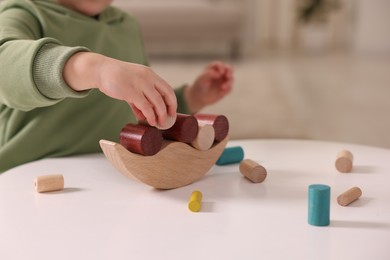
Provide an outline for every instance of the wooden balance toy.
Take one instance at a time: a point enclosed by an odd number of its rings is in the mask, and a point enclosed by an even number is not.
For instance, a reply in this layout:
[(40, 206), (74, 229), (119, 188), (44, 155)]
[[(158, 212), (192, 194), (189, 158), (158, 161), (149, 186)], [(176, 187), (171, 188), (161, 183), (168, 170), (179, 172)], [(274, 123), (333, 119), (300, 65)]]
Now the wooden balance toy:
[[(154, 155), (148, 156), (131, 152), (122, 145), (118, 143), (106, 140), (100, 140), (100, 145), (106, 157), (117, 170), (127, 177), (159, 189), (172, 189), (188, 185), (198, 180), (208, 172), (215, 163), (222, 153), (228, 141), (228, 134), (219, 142), (215, 142), (213, 146), (207, 150), (198, 150), (187, 143), (171, 140), (164, 140), (160, 151)], [(182, 115), (178, 114), (178, 118)]]

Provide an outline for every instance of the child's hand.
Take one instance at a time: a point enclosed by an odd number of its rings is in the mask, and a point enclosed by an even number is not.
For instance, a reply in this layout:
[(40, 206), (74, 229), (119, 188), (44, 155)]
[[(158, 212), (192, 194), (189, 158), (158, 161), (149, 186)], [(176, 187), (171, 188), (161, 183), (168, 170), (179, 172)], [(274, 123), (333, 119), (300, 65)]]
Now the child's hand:
[(196, 113), (204, 107), (212, 104), (220, 100), (231, 91), (233, 83), (233, 70), (231, 66), (222, 62), (215, 61), (209, 64), (205, 69), (201, 75), (197, 78), (193, 84), (186, 88), (185, 92), (185, 96), (187, 103), (189, 109), (191, 113)]
[(154, 126), (157, 124), (164, 125), (168, 115), (175, 116), (177, 107), (176, 97), (172, 88), (161, 78), (148, 67), (132, 63), (125, 62), (110, 58), (97, 54), (85, 52), (87, 53), (77, 53), (70, 58), (64, 68), (64, 78), (69, 85), (76, 90), (82, 90), (95, 87), (107, 95), (116, 99), (125, 101), (130, 105), (136, 116), (140, 120), (147, 120), (150, 125)]
[(117, 99), (126, 101), (132, 108), (136, 116), (140, 120), (147, 120), (151, 126), (155, 126), (158, 119), (158, 124), (164, 125), (167, 118), (167, 114), (172, 116), (176, 114), (177, 104), (175, 95), (173, 89), (161, 78), (148, 67), (136, 64), (121, 62), (116, 60), (112, 60), (103, 66), (100, 79), (99, 90), (109, 96)]

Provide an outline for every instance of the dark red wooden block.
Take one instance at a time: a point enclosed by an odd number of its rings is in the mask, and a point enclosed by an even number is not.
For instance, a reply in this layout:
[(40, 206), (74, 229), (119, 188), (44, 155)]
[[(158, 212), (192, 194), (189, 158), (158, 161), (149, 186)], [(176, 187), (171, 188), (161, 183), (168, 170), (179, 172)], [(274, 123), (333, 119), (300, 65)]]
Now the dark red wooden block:
[(179, 141), (179, 142), (190, 143), (196, 138), (198, 131), (198, 127), (199, 129), (198, 123), (195, 117), (191, 115), (181, 114), (180, 115), (178, 112), (176, 121), (174, 125), (170, 128), (166, 130), (163, 130), (162, 133), (164, 138)]
[(163, 139), (161, 131), (155, 128), (148, 126), (141, 125), (137, 125), (129, 123), (121, 130), (120, 135), (120, 144), (130, 151), (136, 153), (148, 156), (153, 155), (160, 151), (163, 141)]

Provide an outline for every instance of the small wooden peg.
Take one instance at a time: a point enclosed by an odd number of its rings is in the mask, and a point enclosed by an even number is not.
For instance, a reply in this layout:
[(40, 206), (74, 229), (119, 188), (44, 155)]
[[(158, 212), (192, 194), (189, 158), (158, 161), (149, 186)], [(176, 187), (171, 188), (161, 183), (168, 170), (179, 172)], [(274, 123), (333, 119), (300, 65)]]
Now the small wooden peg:
[(192, 146), (197, 149), (203, 151), (209, 150), (212, 146), (214, 142), (215, 134), (214, 128), (212, 126), (208, 125), (199, 125), (199, 128), (197, 136), (191, 143)]
[(64, 179), (62, 175), (46, 175), (44, 176), (37, 176), (34, 181), (35, 190), (40, 193), (44, 192), (57, 191), (62, 190), (64, 187)]
[(347, 173), (351, 171), (353, 167), (353, 155), (350, 151), (346, 150), (342, 150), (344, 151), (339, 152), (337, 156), (337, 158), (335, 162), (335, 166), (338, 171), (342, 173)]
[(196, 138), (198, 131), (198, 123), (195, 117), (190, 115), (182, 114), (178, 113), (176, 121), (174, 125), (170, 128), (162, 131), (163, 137), (167, 139), (173, 140), (186, 143), (190, 143)]
[(239, 163), (244, 159), (244, 151), (242, 147), (240, 146), (235, 146), (233, 147), (229, 147), (225, 148), (223, 152), (219, 158), (216, 162), (217, 165), (223, 165)]
[(246, 159), (242, 161), (241, 161), (239, 169), (242, 174), (251, 181), (255, 183), (260, 183), (264, 181), (267, 175), (267, 172), (265, 168), (254, 161), (250, 159)]
[(199, 123), (213, 126), (213, 127), (215, 131), (215, 141), (219, 142), (224, 139), (228, 135), (229, 129), (229, 123), (227, 118), (223, 115), (202, 114), (196, 114), (193, 116), (195, 116)]
[(313, 184), (309, 186), (308, 193), (308, 224), (316, 226), (328, 226), (330, 223), (330, 190), (331, 190), (330, 186), (321, 184)]
[(193, 192), (192, 192), (188, 205), (189, 210), (193, 212), (199, 212), (201, 209), (202, 193), (199, 191), (195, 191)]
[(350, 204), (359, 198), (362, 194), (362, 192), (360, 188), (358, 187), (354, 187), (346, 191), (337, 197), (337, 201), (339, 205), (344, 206), (346, 206)]
[(121, 130), (120, 135), (120, 144), (128, 150), (132, 152), (144, 155), (149, 156), (153, 155), (160, 151), (163, 142), (163, 138), (161, 132), (157, 129), (153, 127), (142, 125), (137, 125), (129, 123)]

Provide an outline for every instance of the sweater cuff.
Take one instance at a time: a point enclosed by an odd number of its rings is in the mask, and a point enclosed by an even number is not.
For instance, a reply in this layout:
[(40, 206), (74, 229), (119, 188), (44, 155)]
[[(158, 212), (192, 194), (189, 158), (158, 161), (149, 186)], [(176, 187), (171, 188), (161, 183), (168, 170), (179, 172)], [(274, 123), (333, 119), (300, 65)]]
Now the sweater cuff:
[(184, 93), (184, 91), (187, 86), (188, 85), (184, 85), (174, 90), (176, 95), (178, 106), (177, 112), (185, 114), (190, 114), (190, 111), (185, 100)]
[(90, 51), (86, 48), (82, 47), (68, 47), (52, 43), (47, 43), (40, 48), (35, 57), (33, 67), (33, 78), (36, 86), (41, 93), (43, 95), (50, 99), (57, 100), (63, 99), (68, 97), (81, 98), (86, 96), (90, 91), (76, 91), (66, 84), (63, 78), (63, 74), (64, 65), (71, 56), (77, 52), (86, 51)]

